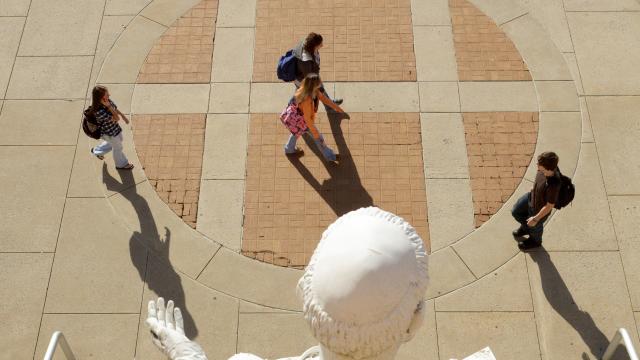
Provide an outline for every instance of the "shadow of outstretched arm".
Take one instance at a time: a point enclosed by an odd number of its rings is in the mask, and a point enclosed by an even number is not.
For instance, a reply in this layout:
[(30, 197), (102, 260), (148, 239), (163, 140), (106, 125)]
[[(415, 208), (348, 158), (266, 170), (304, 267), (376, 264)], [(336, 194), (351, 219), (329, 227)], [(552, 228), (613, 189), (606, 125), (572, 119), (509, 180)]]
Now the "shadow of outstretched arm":
[[(160, 236), (154, 219), (146, 199), (137, 193), (136, 184), (119, 194), (130, 202), (136, 213), (140, 226), (140, 231), (134, 231), (129, 240), (130, 257), (133, 264), (136, 268), (141, 279), (146, 283), (148, 288), (158, 296), (174, 300), (175, 305), (182, 310), (185, 334), (191, 339), (195, 338), (198, 334), (197, 326), (186, 306), (185, 296), (180, 277), (171, 264), (169, 258), (171, 242), (171, 231), (165, 227), (164, 237)], [(122, 181), (115, 179), (107, 170), (106, 165), (102, 167), (103, 181), (109, 190), (114, 191), (121, 189), (122, 184), (135, 184), (131, 171), (125, 170), (119, 171)], [(150, 250), (147, 256), (140, 256), (140, 245)]]

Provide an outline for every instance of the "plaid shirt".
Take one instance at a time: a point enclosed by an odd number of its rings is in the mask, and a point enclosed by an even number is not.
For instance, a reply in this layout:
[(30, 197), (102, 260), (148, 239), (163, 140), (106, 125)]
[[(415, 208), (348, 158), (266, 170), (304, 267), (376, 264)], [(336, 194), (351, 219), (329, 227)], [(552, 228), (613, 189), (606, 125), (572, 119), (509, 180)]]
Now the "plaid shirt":
[[(116, 136), (120, 134), (122, 130), (118, 123), (112, 121), (113, 116), (109, 110), (105, 106), (101, 104), (99, 108), (95, 113), (96, 119), (100, 127), (101, 133), (103, 135), (112, 136)], [(113, 101), (109, 100), (110, 103), (114, 109), (118, 109), (116, 105)]]

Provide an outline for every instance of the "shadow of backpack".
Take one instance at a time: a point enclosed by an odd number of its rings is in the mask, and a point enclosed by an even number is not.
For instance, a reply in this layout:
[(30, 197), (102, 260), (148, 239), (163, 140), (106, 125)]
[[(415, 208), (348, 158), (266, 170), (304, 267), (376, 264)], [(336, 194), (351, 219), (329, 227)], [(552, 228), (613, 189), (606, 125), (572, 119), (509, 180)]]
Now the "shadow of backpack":
[(101, 130), (94, 113), (91, 109), (91, 106), (83, 111), (82, 128), (85, 134), (89, 137), (95, 139), (101, 139)]
[(572, 179), (567, 176), (563, 175), (558, 167), (558, 172), (560, 176), (560, 187), (557, 201), (554, 205), (554, 209), (561, 209), (565, 207), (570, 204), (573, 200), (575, 195), (575, 187), (573, 183), (572, 184)]

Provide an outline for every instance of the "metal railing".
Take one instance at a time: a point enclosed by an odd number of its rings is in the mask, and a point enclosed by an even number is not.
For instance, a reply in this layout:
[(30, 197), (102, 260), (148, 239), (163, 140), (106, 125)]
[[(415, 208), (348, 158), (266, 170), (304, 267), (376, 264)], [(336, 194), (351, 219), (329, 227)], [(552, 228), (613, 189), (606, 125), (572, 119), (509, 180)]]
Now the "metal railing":
[(629, 356), (630, 360), (639, 360), (637, 354), (633, 345), (630, 337), (626, 329), (620, 327), (616, 332), (614, 336), (606, 350), (601, 360), (610, 360), (617, 348), (620, 343), (622, 342)]
[(66, 339), (61, 331), (57, 331), (53, 333), (43, 360), (52, 360), (58, 345), (62, 348), (64, 354), (68, 360), (74, 360), (76, 359)]

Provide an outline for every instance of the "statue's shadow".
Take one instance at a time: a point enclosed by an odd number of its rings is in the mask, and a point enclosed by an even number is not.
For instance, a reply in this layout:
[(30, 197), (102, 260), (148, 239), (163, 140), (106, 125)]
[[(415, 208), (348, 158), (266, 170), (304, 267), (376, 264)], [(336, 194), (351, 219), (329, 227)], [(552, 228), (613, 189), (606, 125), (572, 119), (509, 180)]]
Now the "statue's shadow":
[[(129, 240), (130, 256), (132, 262), (136, 268), (142, 281), (146, 283), (148, 288), (158, 296), (173, 300), (176, 306), (181, 309), (184, 320), (184, 328), (186, 336), (193, 340), (199, 333), (194, 320), (186, 306), (184, 290), (179, 276), (169, 261), (169, 253), (171, 242), (171, 231), (165, 227), (163, 237), (159, 232), (146, 199), (139, 194), (131, 171), (127, 170), (118, 171), (121, 181), (114, 178), (107, 170), (106, 165), (103, 164), (102, 172), (103, 180), (108, 190), (119, 191), (121, 195), (129, 201), (135, 210), (140, 226), (140, 231), (134, 231)], [(140, 244), (150, 250), (146, 257), (140, 255)]]

